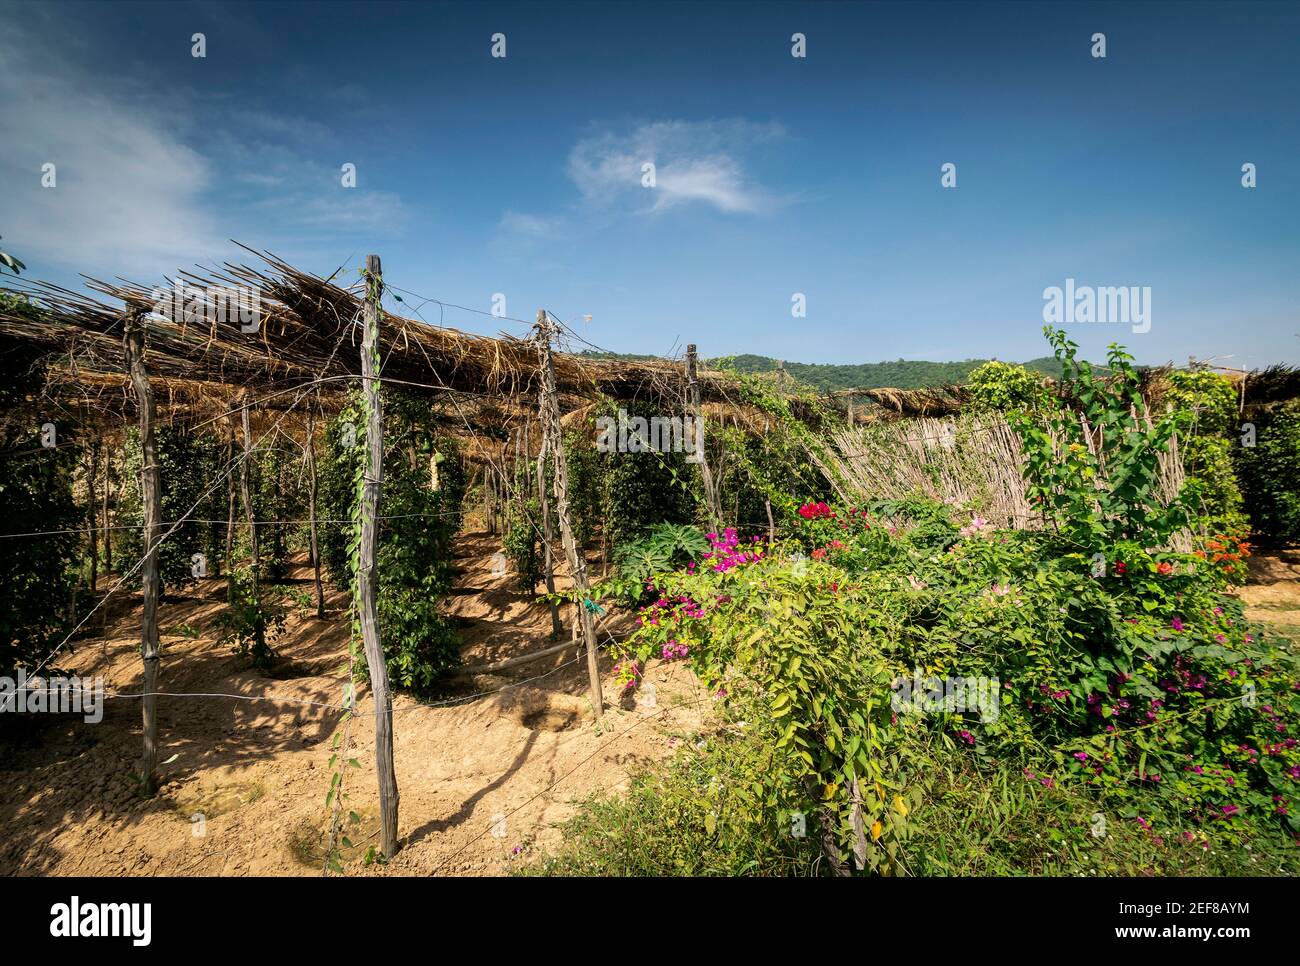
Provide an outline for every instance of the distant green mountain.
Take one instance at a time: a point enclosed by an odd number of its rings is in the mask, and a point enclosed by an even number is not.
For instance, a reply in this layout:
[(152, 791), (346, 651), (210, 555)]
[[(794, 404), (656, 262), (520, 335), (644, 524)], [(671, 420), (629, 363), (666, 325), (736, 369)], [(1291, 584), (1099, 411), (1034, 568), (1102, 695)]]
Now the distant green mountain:
[[(937, 362), (901, 359), (896, 361), (842, 365), (787, 362), (785, 368), (792, 378), (824, 391), (852, 388), (917, 388), (946, 384), (959, 384), (965, 382), (972, 371), (987, 360), (969, 360), (958, 362)], [(724, 362), (742, 373), (772, 372), (778, 368), (778, 360), (749, 353), (722, 360), (706, 360), (711, 364)], [(1023, 364), (1027, 367), (1053, 378), (1060, 378), (1061, 368), (1059, 361), (1052, 357), (1042, 357)], [(596, 358), (644, 361), (657, 358), (653, 356), (586, 351), (583, 355)]]
[[(895, 361), (841, 365), (786, 362), (785, 369), (794, 378), (824, 391), (852, 388), (917, 388), (946, 384), (959, 384), (965, 382), (972, 371), (988, 360), (968, 360), (957, 362), (937, 362), (902, 359)], [(761, 356), (747, 354), (734, 357), (732, 364), (737, 371), (749, 373), (774, 371), (778, 366), (777, 360)], [(1026, 367), (1054, 378), (1061, 377), (1060, 362), (1050, 356), (1023, 363)]]

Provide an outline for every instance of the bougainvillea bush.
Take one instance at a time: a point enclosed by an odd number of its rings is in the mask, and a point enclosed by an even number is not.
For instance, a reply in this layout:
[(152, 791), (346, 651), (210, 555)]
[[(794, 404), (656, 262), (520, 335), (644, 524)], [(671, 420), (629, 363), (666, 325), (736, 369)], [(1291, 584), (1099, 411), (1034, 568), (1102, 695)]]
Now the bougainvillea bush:
[[(840, 509), (813, 505), (807, 532), (773, 546), (721, 533), (700, 561), (654, 579), (657, 596), (648, 606), (620, 664), (625, 687), (634, 688), (647, 660), (686, 660), (726, 711), (769, 739), (765, 767), (746, 780), (753, 793), (730, 819), (781, 830), (793, 811), (816, 817), (831, 833), (844, 863), (867, 841), (866, 868), (895, 869), (908, 835), (908, 814), (923, 800), (928, 781), (919, 748), (940, 741), (970, 756), (975, 767), (1015, 761), (1023, 781), (1086, 793), (1112, 822), (1132, 822), (1164, 839), (1242, 841), (1260, 836), (1290, 842), (1300, 835), (1291, 813), (1300, 775), (1300, 694), (1293, 659), (1248, 625), (1213, 565), (1194, 556), (1133, 551), (1109, 560), (1100, 576), (1089, 556), (1062, 551), (1054, 535), (995, 531), (973, 519), (951, 521), (952, 543), (936, 546), (938, 507), (918, 519), (881, 518), (866, 508)], [(981, 678), (997, 682), (995, 707), (920, 711), (894, 707), (900, 681)]]
[(1296, 871), (1300, 825), (1294, 813), (1300, 780), (1300, 681), (1294, 657), (1246, 621), (1229, 588), (1240, 547), (1184, 553), (1167, 549), (1170, 535), (1196, 518), (1186, 493), (1166, 503), (1155, 496), (1156, 463), (1177, 419), (1146, 420), (1135, 406), (1133, 375), (1123, 351), (1112, 349), (1106, 388), (1072, 365), (1072, 348), (1061, 338), (1055, 342), (1093, 425), (1103, 427), (1113, 443), (1079, 451), (1068, 427), (1078, 415), (1046, 397), (1021, 420), (1032, 486), (1041, 498), (1045, 527), (1034, 531), (1000, 531), (963, 508), (910, 500), (848, 507), (817, 500), (799, 505), (793, 530), (772, 544), (728, 530), (709, 534), (710, 549), (683, 567), (653, 576), (651, 599), (619, 659), (623, 687), (634, 690), (648, 660), (686, 661), (713, 695), (724, 720), (740, 722), (763, 755), (718, 756), (723, 779), (738, 790), (711, 821), (788, 836), (792, 815), (802, 816), (831, 869), (905, 873), (925, 848), (922, 831), (944, 825), (932, 813), (952, 796), (939, 790), (954, 772), (1033, 788), (1035, 796), (1067, 795), (1082, 826), (1060, 834), (1099, 842), (1108, 834), (1143, 837), (1151, 867), (1186, 868), (1186, 850), (1251, 847), (1279, 868)]

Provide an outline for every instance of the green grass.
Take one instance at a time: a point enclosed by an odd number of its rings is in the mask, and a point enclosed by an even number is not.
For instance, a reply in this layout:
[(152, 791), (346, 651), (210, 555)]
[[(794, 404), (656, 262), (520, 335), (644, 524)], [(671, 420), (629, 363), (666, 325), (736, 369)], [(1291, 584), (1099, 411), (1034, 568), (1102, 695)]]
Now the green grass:
[[(1208, 839), (1198, 825), (1155, 813), (1156, 799), (1136, 799), (1131, 817), (1103, 813), (1092, 796), (1080, 790), (1045, 787), (1008, 762), (978, 767), (966, 753), (917, 748), (912, 780), (925, 786), (924, 802), (911, 815), (911, 834), (903, 850), (903, 872), (917, 876), (1261, 876), (1300, 874), (1300, 850), (1270, 823), (1255, 833), (1218, 831)], [(624, 796), (591, 798), (565, 827), (563, 846), (518, 870), (524, 875), (667, 876), (809, 876), (825, 872), (812, 819), (805, 838), (795, 838), (775, 820), (766, 825), (734, 821), (733, 794), (760, 760), (763, 750), (759, 742), (741, 738), (712, 742), (705, 751), (685, 750), (674, 761), (639, 775)], [(1149, 831), (1136, 819), (1140, 816), (1153, 826)]]

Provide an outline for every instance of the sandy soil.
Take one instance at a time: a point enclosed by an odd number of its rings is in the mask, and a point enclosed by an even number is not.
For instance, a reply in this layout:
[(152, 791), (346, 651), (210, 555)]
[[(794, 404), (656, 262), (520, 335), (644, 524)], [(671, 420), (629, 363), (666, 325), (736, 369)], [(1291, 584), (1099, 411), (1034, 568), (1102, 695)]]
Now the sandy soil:
[[(164, 646), (161, 691), (270, 697), (277, 700), (159, 697), (162, 789), (154, 799), (141, 799), (131, 777), (140, 751), (140, 701), (128, 698), (107, 700), (103, 722), (91, 726), (68, 716), (42, 718), (17, 746), (0, 752), (0, 875), (316, 875), (322, 869), (331, 738), (344, 722), (341, 704), (347, 657), (344, 595), (331, 593), (326, 621), (293, 612), (280, 645), (284, 661), (270, 677), (242, 668), (216, 637), (225, 583), (209, 579), (192, 592), (166, 598), (159, 613)], [(348, 743), (361, 768), (347, 770), (348, 807), (363, 818), (344, 854), (348, 874), (502, 874), (560, 840), (558, 827), (591, 792), (620, 789), (634, 770), (664, 758), (707, 727), (709, 700), (685, 666), (652, 662), (646, 673), (655, 697), (618, 700), (604, 661), (607, 714), (598, 727), (593, 720), (584, 666), (572, 650), (495, 675), (480, 675), (459, 683), (453, 702), (429, 708), (404, 695), (395, 700), (395, 745), (403, 848), (388, 866), (366, 866), (361, 858), (377, 837), (372, 702), (363, 687)], [(500, 568), (498, 541), (480, 532), (458, 541), (459, 578), (448, 609), (461, 625), (466, 665), (482, 665), (551, 646), (549, 611), (512, 587)], [(109, 693), (139, 691), (138, 606), (127, 599), (99, 633), (82, 640), (61, 666), (83, 675), (102, 675)], [(1252, 559), (1252, 582), (1240, 591), (1249, 615), (1300, 644), (1300, 566), (1275, 557)], [(310, 569), (300, 561), (293, 574), (297, 587), (310, 590)]]
[[(17, 746), (0, 754), (0, 873), (8, 875), (315, 875), (322, 869), (331, 738), (346, 717), (340, 709), (347, 658), (344, 596), (331, 594), (327, 620), (294, 613), (279, 645), (285, 661), (270, 677), (239, 667), (228, 648), (215, 642), (225, 583), (210, 579), (188, 594), (167, 597), (159, 611), (164, 644), (160, 691), (274, 697), (274, 701), (181, 697), (158, 698), (162, 788), (154, 799), (141, 799), (131, 777), (141, 749), (140, 700), (125, 698), (106, 700), (103, 722), (90, 725), (70, 716), (49, 716)], [(457, 702), (429, 708), (404, 695), (396, 698), (394, 722), (402, 849), (388, 866), (365, 866), (361, 858), (378, 836), (370, 696), (362, 687), (348, 745), (362, 767), (346, 771), (347, 807), (363, 818), (344, 853), (348, 874), (502, 874), (560, 839), (558, 827), (592, 791), (619, 789), (634, 770), (666, 757), (706, 726), (709, 699), (683, 665), (651, 663), (646, 678), (655, 684), (653, 697), (619, 701), (604, 660), (606, 715), (597, 726), (588, 697), (585, 667), (572, 650), (500, 674), (463, 681)], [(466, 664), (481, 665), (550, 646), (548, 610), (514, 589), (493, 558), (500, 544), (484, 534), (468, 534), (458, 542), (458, 583), (449, 608), (462, 625)], [(108, 619), (102, 635), (83, 640), (62, 666), (81, 675), (102, 675), (109, 693), (139, 691), (138, 604)], [(310, 590), (310, 569), (300, 562), (293, 574), (299, 588)]]
[(1300, 648), (1300, 551), (1290, 550), (1280, 554), (1248, 558), (1250, 573), (1249, 583), (1240, 589), (1239, 594), (1246, 606), (1245, 613), (1250, 620), (1262, 623), (1281, 636), (1289, 639), (1296, 648)]

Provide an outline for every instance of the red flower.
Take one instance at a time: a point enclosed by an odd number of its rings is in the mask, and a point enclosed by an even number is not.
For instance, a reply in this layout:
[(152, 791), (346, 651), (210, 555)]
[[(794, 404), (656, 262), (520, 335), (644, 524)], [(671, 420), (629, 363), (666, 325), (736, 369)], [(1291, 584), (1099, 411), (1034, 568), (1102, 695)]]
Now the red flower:
[(1160, 575), (1165, 576), (1169, 575), (1174, 570), (1171, 564), (1167, 562), (1163, 562), (1158, 565), (1157, 570)]
[(1115, 566), (1115, 571), (1117, 575), (1124, 575), (1127, 571), (1127, 566), (1125, 562), (1121, 561), (1116, 561)]
[(816, 503), (809, 503), (800, 507), (797, 512), (805, 519), (811, 520), (815, 518), (833, 516), (833, 514), (828, 504), (821, 502)]

